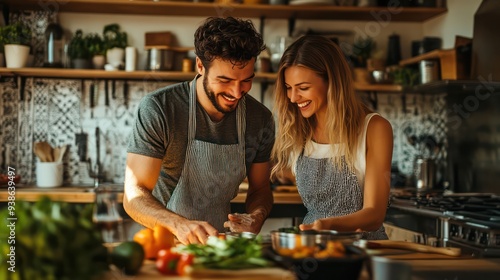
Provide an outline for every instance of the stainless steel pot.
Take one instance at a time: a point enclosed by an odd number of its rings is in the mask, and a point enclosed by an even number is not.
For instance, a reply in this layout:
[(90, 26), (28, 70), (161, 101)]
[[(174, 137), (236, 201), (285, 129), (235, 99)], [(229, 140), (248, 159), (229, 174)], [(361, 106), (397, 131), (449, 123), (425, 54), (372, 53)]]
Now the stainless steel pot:
[(414, 170), (416, 185), (417, 190), (429, 190), (434, 188), (436, 181), (436, 172), (437, 170), (435, 161), (432, 159), (423, 158), (417, 157), (414, 162)]
[(171, 70), (173, 67), (174, 57), (174, 53), (172, 50), (155, 48), (152, 48), (148, 50), (147, 61), (147, 70), (156, 71), (162, 71)]

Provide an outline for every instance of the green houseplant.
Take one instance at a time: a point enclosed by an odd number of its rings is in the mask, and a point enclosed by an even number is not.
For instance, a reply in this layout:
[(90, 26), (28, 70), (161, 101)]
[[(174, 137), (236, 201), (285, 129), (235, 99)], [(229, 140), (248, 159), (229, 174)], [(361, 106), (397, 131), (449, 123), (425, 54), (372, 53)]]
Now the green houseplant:
[(352, 63), (354, 67), (353, 72), (354, 80), (359, 83), (366, 84), (370, 83), (370, 76), (369, 72), (367, 68), (367, 61), (371, 56), (372, 53), (375, 48), (376, 44), (374, 40), (371, 37), (367, 36), (365, 37), (359, 37), (354, 43), (352, 49), (352, 54), (350, 57)]
[(91, 33), (86, 36), (87, 41), (88, 43), (88, 47), (92, 61), (92, 63), (95, 69), (102, 69), (105, 63), (105, 51), (106, 53), (105, 45), (104, 41), (101, 35), (97, 33)]
[(27, 66), (32, 35), (30, 28), (22, 22), (17, 22), (0, 28), (0, 44), (4, 49), (6, 64), (8, 68), (19, 68)]
[(70, 58), (72, 63), (72, 67), (75, 68), (84, 69), (89, 68), (90, 62), (90, 53), (88, 43), (88, 37), (84, 36), (82, 31), (79, 28), (75, 33), (68, 45), (68, 54)]
[(128, 42), (128, 37), (126, 32), (122, 31), (119, 25), (115, 23), (104, 26), (103, 35), (104, 44), (106, 51), (106, 57), (107, 63), (111, 65), (113, 68), (118, 69), (123, 67), (124, 55), (124, 50), (127, 46)]

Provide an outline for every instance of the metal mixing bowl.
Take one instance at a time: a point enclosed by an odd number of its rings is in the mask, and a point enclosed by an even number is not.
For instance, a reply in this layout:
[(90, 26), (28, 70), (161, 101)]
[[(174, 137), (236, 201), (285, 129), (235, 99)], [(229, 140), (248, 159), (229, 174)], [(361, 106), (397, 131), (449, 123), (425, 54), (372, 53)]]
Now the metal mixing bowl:
[(346, 245), (352, 245), (353, 242), (358, 240), (361, 238), (362, 234), (358, 232), (340, 232), (331, 230), (311, 231), (302, 231), (298, 233), (281, 232), (277, 230), (271, 232), (271, 238), (272, 246), (275, 251), (279, 251), (281, 249), (294, 249), (300, 246), (314, 247), (317, 246), (326, 246), (328, 241), (339, 241)]

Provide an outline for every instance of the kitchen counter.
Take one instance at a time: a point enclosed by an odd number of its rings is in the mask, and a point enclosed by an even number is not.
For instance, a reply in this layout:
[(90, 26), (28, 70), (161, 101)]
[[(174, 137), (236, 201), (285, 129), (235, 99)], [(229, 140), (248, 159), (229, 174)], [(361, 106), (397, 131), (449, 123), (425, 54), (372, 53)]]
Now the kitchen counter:
[[(432, 280), (455, 279), (465, 280), (469, 279), (473, 280), (480, 279), (482, 280), (495, 279), (500, 275), (500, 259), (480, 259), (458, 258), (449, 257), (433, 254), (404, 252), (391, 250), (387, 250), (382, 256), (378, 256), (377, 260), (382, 259), (388, 261), (389, 265), (385, 269), (394, 270), (392, 272), (396, 274), (394, 267), (390, 267), (395, 264), (404, 264), (411, 269), (411, 280)], [(135, 276), (123, 277), (123, 279), (145, 280), (168, 279), (176, 280), (195, 279), (228, 279), (249, 280), (272, 279), (281, 280), (286, 279), (291, 280), (296, 279), (292, 272), (278, 267), (267, 268), (239, 271), (216, 271), (200, 273), (190, 277), (170, 276), (161, 275), (156, 269), (153, 261), (146, 261), (143, 266), (139, 274)], [(359, 280), (372, 280), (366, 266), (361, 273)], [(381, 269), (377, 261), (372, 263), (374, 269)], [(109, 272), (113, 275), (119, 272)]]

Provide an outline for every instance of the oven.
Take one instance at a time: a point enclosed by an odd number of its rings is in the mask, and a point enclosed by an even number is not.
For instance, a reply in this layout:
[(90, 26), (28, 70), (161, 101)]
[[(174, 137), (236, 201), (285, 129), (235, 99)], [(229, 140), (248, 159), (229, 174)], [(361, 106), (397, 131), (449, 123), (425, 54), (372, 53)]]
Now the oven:
[(386, 215), (386, 223), (392, 226), (412, 231), (421, 236), (418, 243), (441, 247), (443, 246), (462, 248), (462, 254), (480, 258), (489, 257), (500, 257), (500, 197), (493, 194), (479, 193), (455, 193), (451, 194), (439, 193), (420, 193), (411, 191), (392, 193), (391, 204)]

